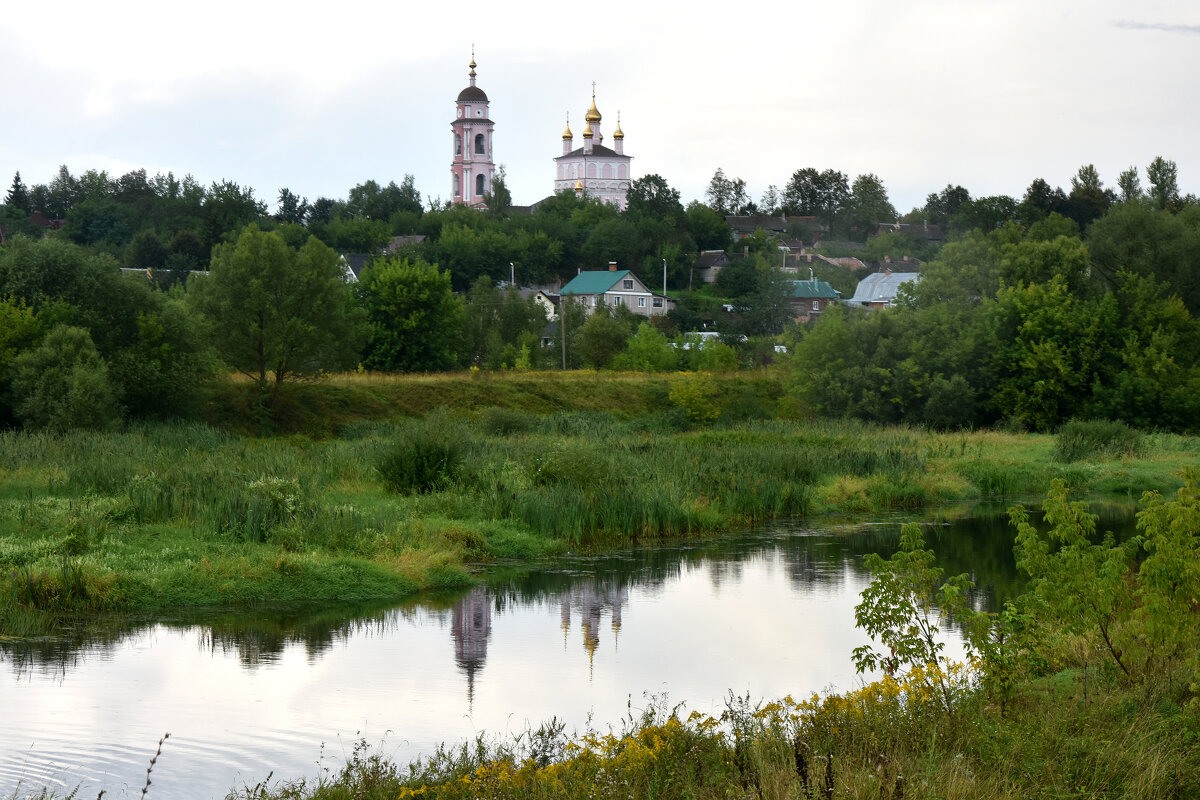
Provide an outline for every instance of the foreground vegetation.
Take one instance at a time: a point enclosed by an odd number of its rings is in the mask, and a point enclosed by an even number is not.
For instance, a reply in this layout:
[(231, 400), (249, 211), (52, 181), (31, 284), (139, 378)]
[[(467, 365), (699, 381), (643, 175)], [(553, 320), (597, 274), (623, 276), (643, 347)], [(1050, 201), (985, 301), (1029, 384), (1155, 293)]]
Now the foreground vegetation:
[[(1021, 507), (1012, 511), (1019, 563), (1032, 580), (1030, 590), (997, 614), (973, 611), (962, 601), (966, 575), (943, 580), (915, 525), (906, 527), (902, 549), (889, 560), (873, 559), (874, 578), (855, 614), (883, 647), (856, 653), (856, 661), (884, 666), (884, 677), (857, 690), (799, 701), (790, 697), (764, 704), (732, 695), (718, 718), (668, 706), (660, 697), (607, 731), (591, 729), (569, 735), (554, 721), (506, 741), (478, 740), (401, 767), (363, 744), (334, 778), (248, 787), (236, 796), (252, 800), (276, 798), (518, 798), (603, 797), (658, 798), (1079, 798), (1185, 798), (1200, 793), (1200, 710), (1196, 645), (1200, 637), (1198, 551), (1200, 547), (1200, 495), (1191, 481), (1172, 501), (1148, 492), (1133, 541), (1095, 543), (1095, 520), (1080, 503), (1068, 502), (1065, 484), (1056, 482), (1045, 503), (1049, 532), (1031, 528)], [(964, 630), (971, 660), (967, 665), (948, 662), (933, 635), (951, 610)]]
[[(761, 419), (722, 422), (731, 407), (777, 416), (786, 410), (769, 396), (770, 383), (708, 376), (598, 378), (583, 373), (576, 379), (458, 379), (439, 387), (436, 379), (348, 380), (304, 389), (291, 423), (301, 425), (312, 408), (360, 408), (350, 400), (367, 391), (382, 408), (429, 404), (431, 395), (451, 399), (462, 384), (499, 402), (542, 410), (582, 392), (590, 396), (593, 410), (538, 413), (498, 405), (478, 412), (437, 408), (423, 416), (371, 420), (345, 415), (337, 437), (251, 437), (201, 424), (153, 424), (115, 433), (0, 433), (0, 633), (11, 636), (43, 629), (48, 613), (261, 601), (384, 598), (469, 584), (474, 564), (497, 559), (525, 560), (570, 549), (601, 549), (735, 528), (766, 519), (838, 511), (859, 513), (984, 497), (1033, 494), (1057, 477), (1078, 491), (1128, 494), (1177, 488), (1179, 470), (1194, 459), (1194, 440), (1169, 434), (1143, 435), (1118, 427), (1130, 439), (1112, 453), (1076, 435), (1071, 453), (1056, 451), (1054, 437), (996, 432), (937, 433), (843, 422)], [(638, 415), (614, 414), (623, 401)]]

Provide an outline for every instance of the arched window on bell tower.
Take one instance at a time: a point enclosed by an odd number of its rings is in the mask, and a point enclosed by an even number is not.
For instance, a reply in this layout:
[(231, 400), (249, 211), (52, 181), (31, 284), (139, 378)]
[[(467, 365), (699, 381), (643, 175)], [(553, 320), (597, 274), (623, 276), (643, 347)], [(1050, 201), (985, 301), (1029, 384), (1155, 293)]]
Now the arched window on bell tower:
[(475, 154), (480, 155), (486, 155), (485, 146), (485, 139), (484, 134), (480, 133), (475, 136)]
[(453, 177), (453, 194), (456, 198), (461, 195), (461, 186), (460, 177), (456, 172)]
[(485, 177), (482, 173), (476, 176), (476, 196), (481, 197), (485, 194)]
[(455, 133), (455, 155), (458, 156), (462, 155), (462, 135)]

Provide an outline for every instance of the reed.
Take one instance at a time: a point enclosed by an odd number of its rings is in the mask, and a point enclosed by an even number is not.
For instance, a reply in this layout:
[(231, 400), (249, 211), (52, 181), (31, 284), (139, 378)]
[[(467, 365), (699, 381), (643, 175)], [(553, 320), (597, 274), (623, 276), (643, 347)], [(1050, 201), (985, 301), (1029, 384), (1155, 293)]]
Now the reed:
[[(606, 549), (657, 539), (735, 529), (769, 519), (827, 512), (867, 512), (932, 505), (983, 496), (1033, 493), (1057, 476), (1077, 490), (1099, 487), (1125, 492), (1179, 487), (1173, 473), (1195, 459), (1194, 439), (1158, 434), (1147, 437), (1143, 455), (1110, 461), (1065, 464), (1054, 460), (1052, 437), (989, 432), (937, 434), (906, 428), (883, 428), (852, 421), (759, 419), (694, 427), (662, 405), (638, 414), (564, 408), (543, 413), (497, 405), (459, 412), (444, 404), (422, 418), (356, 419), (331, 438), (301, 436), (251, 437), (194, 423), (138, 425), (121, 432), (64, 434), (0, 432), (0, 591), (14, 608), (52, 612), (93, 608), (146, 608), (255, 599), (391, 596), (467, 580), (466, 564), (496, 558), (530, 558), (571, 548)], [(495, 400), (527, 393), (637, 391), (665, 398), (666, 383), (642, 385), (637, 377), (595, 376), (480, 381)], [(433, 480), (387, 481), (376, 465), (413, 442), (453, 448), (455, 469), (437, 469)], [(468, 377), (393, 382), (389, 391), (441, 391), (445, 401)], [(28, 616), (5, 615), (0, 634), (28, 627)], [(428, 491), (394, 491), (400, 484)]]

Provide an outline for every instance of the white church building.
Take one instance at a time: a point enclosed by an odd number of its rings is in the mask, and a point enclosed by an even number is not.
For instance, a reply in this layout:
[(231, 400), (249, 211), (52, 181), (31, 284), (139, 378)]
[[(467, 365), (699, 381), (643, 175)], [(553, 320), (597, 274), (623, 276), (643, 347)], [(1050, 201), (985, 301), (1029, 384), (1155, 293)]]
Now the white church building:
[(594, 85), (592, 103), (585, 115), (585, 126), (582, 133), (582, 146), (574, 148), (574, 137), (567, 119), (567, 126), (562, 136), (562, 155), (555, 158), (556, 174), (554, 185), (555, 194), (569, 190), (613, 204), (625, 211), (631, 175), (630, 164), (632, 157), (624, 154), (624, 134), (620, 126), (619, 114), (617, 125), (612, 135), (612, 148), (605, 146), (601, 125), (602, 117), (596, 106)]

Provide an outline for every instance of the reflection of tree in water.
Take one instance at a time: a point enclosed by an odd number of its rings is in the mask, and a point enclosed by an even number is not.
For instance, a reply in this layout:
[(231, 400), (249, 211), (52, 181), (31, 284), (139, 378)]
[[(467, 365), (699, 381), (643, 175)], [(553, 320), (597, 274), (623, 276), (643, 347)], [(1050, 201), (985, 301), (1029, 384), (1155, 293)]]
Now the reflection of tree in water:
[(311, 661), (337, 643), (358, 635), (386, 635), (398, 628), (400, 620), (446, 604), (427, 599), (423, 606), (412, 603), (399, 607), (392, 601), (381, 601), (278, 607), (203, 609), (176, 609), (162, 616), (103, 614), (68, 619), (55, 636), (34, 640), (0, 641), (0, 654), (11, 662), (19, 677), (31, 669), (52, 669), (66, 672), (88, 657), (106, 658), (127, 642), (144, 637), (149, 630), (159, 626), (169, 629), (198, 631), (200, 648), (223, 653), (236, 653), (243, 666), (252, 667), (276, 661), (289, 645), (302, 644)]
[[(578, 610), (589, 659), (598, 647), (602, 613), (609, 612), (616, 630), (631, 587), (651, 596), (681, 577), (684, 570), (708, 568), (714, 585), (739, 577), (745, 561), (773, 557), (783, 565), (791, 585), (798, 590), (835, 589), (849, 579), (865, 583), (869, 578), (862, 567), (862, 555), (871, 551), (889, 557), (898, 546), (900, 525), (914, 517), (891, 516), (868, 523), (830, 523), (818, 530), (797, 522), (710, 539), (558, 561), (549, 565), (491, 570), (486, 593), (482, 586), (457, 597), (424, 597), (398, 605), (392, 601), (251, 608), (175, 610), (164, 616), (101, 614), (68, 619), (54, 638), (0, 642), (0, 657), (8, 660), (19, 678), (36, 669), (66, 672), (92, 653), (103, 657), (159, 624), (169, 629), (198, 629), (202, 648), (235, 654), (247, 668), (276, 661), (290, 645), (301, 644), (311, 660), (353, 635), (387, 636), (403, 622), (423, 613), (450, 617), (457, 661), (473, 688), (474, 675), (483, 665), (491, 632), (491, 613), (501, 613), (510, 605), (558, 605), (569, 627), (571, 613)], [(947, 576), (967, 572), (977, 584), (976, 606), (994, 609), (1023, 590), (1023, 580), (1016, 572), (1012, 549), (1013, 535), (1002, 504), (947, 512), (924, 524), (925, 539)], [(1135, 533), (1133, 511), (1129, 506), (1093, 504), (1100, 531), (1113, 530), (1121, 539)]]

